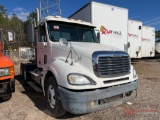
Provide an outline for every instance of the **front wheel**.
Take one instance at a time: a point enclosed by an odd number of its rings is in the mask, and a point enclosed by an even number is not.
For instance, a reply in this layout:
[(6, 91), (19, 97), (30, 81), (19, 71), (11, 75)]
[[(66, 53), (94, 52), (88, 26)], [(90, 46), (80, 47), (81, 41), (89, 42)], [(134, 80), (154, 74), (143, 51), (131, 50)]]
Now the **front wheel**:
[(56, 118), (64, 115), (66, 112), (63, 108), (62, 105), (58, 92), (58, 86), (54, 77), (53, 76), (49, 78), (47, 84), (45, 92), (46, 92), (46, 96), (48, 104), (48, 108), (49, 110), (53, 116), (54, 117)]

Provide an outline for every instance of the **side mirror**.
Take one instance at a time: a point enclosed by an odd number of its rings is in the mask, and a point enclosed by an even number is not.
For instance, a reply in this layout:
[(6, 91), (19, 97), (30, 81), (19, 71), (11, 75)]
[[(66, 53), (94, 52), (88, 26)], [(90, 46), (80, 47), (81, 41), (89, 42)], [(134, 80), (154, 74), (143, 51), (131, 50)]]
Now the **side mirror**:
[(15, 42), (15, 33), (11, 30), (7, 31), (9, 30), (1, 30), (0, 33), (0, 39), (1, 37), (2, 41), (4, 41), (8, 44), (6, 45), (10, 45), (9, 46), (14, 44)]
[(59, 44), (63, 47), (67, 47), (68, 45), (68, 41), (64, 38), (60, 38), (59, 40)]
[(9, 31), (8, 34), (8, 42), (10, 43), (14, 43), (15, 41), (15, 33)]
[(34, 39), (34, 24), (30, 23), (28, 25), (27, 32), (28, 42), (32, 42), (31, 43), (35, 42)]

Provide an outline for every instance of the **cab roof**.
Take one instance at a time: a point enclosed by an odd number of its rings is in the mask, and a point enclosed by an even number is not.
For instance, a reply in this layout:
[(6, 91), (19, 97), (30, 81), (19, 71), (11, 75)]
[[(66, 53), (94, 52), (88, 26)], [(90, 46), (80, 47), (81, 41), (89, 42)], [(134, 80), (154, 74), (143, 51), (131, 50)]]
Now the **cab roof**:
[(46, 21), (59, 21), (67, 23), (72, 23), (82, 25), (93, 27), (97, 27), (92, 24), (91, 23), (80, 20), (76, 20), (71, 18), (63, 18), (59, 16), (48, 16), (44, 18), (45, 19), (40, 20), (39, 24), (40, 24)]

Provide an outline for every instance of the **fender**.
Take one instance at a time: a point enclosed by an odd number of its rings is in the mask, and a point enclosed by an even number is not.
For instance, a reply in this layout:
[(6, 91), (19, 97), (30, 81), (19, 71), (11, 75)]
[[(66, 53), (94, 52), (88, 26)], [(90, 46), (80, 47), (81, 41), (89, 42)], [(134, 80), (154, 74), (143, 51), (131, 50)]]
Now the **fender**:
[(91, 78), (95, 80), (96, 80), (97, 77), (93, 74), (94, 73), (90, 71), (89, 65), (84, 64), (80, 63), (83, 61), (76, 62), (72, 65), (71, 66), (70, 61), (66, 63), (65, 60), (67, 58), (58, 58), (54, 60), (51, 61), (53, 62), (48, 63), (45, 68), (44, 68), (42, 73), (43, 75), (41, 80), (41, 84), (43, 91), (44, 95), (45, 94), (44, 85), (46, 83), (44, 83), (46, 76), (49, 70), (55, 77), (57, 82), (57, 84), (60, 86), (66, 88), (77, 90), (80, 89), (78, 90), (85, 89), (89, 89), (100, 88), (103, 81), (98, 81), (96, 85), (88, 85), (82, 86), (70, 85), (67, 80), (67, 78), (68, 74), (73, 73), (78, 73), (83, 74), (90, 77)]
[[(0, 68), (7, 68), (12, 67), (13, 69), (13, 72), (14, 72), (14, 67), (13, 67), (14, 65), (12, 61), (9, 57), (5, 56), (0, 56)], [(0, 77), (0, 82), (2, 80), (6, 80), (12, 78), (13, 79), (14, 78), (14, 74), (15, 73), (12, 73), (10, 76), (6, 76)]]
[[(54, 61), (48, 63), (45, 68), (44, 68), (42, 73), (43, 75), (41, 78), (41, 84), (43, 92), (44, 96), (45, 95), (45, 91), (44, 86), (45, 83), (44, 83), (47, 73), (50, 71), (55, 77), (58, 85), (62, 86), (66, 86), (64, 85), (68, 84), (67, 79), (66, 71), (65, 67), (66, 68), (70, 70), (73, 69), (71, 65), (69, 63), (65, 63), (65, 61), (61, 59), (57, 59), (53, 60)], [(63, 76), (61, 75), (66, 76), (66, 82), (65, 80), (61, 80), (64, 79), (61, 77)], [(67, 73), (68, 75), (68, 72)]]

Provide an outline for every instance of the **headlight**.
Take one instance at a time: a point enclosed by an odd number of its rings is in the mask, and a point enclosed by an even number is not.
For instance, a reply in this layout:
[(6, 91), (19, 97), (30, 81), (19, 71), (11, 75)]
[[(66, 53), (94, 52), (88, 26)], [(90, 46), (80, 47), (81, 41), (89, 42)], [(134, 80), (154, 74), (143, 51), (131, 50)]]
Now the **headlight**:
[(90, 78), (84, 75), (80, 74), (69, 74), (67, 78), (69, 83), (69, 84), (74, 85), (95, 85), (96, 84), (95, 81), (94, 81)]
[(138, 76), (134, 68), (133, 69), (133, 77), (134, 79), (138, 78)]
[(10, 68), (2, 68), (4, 69), (0, 69), (0, 77), (5, 76), (9, 76), (10, 74)]

